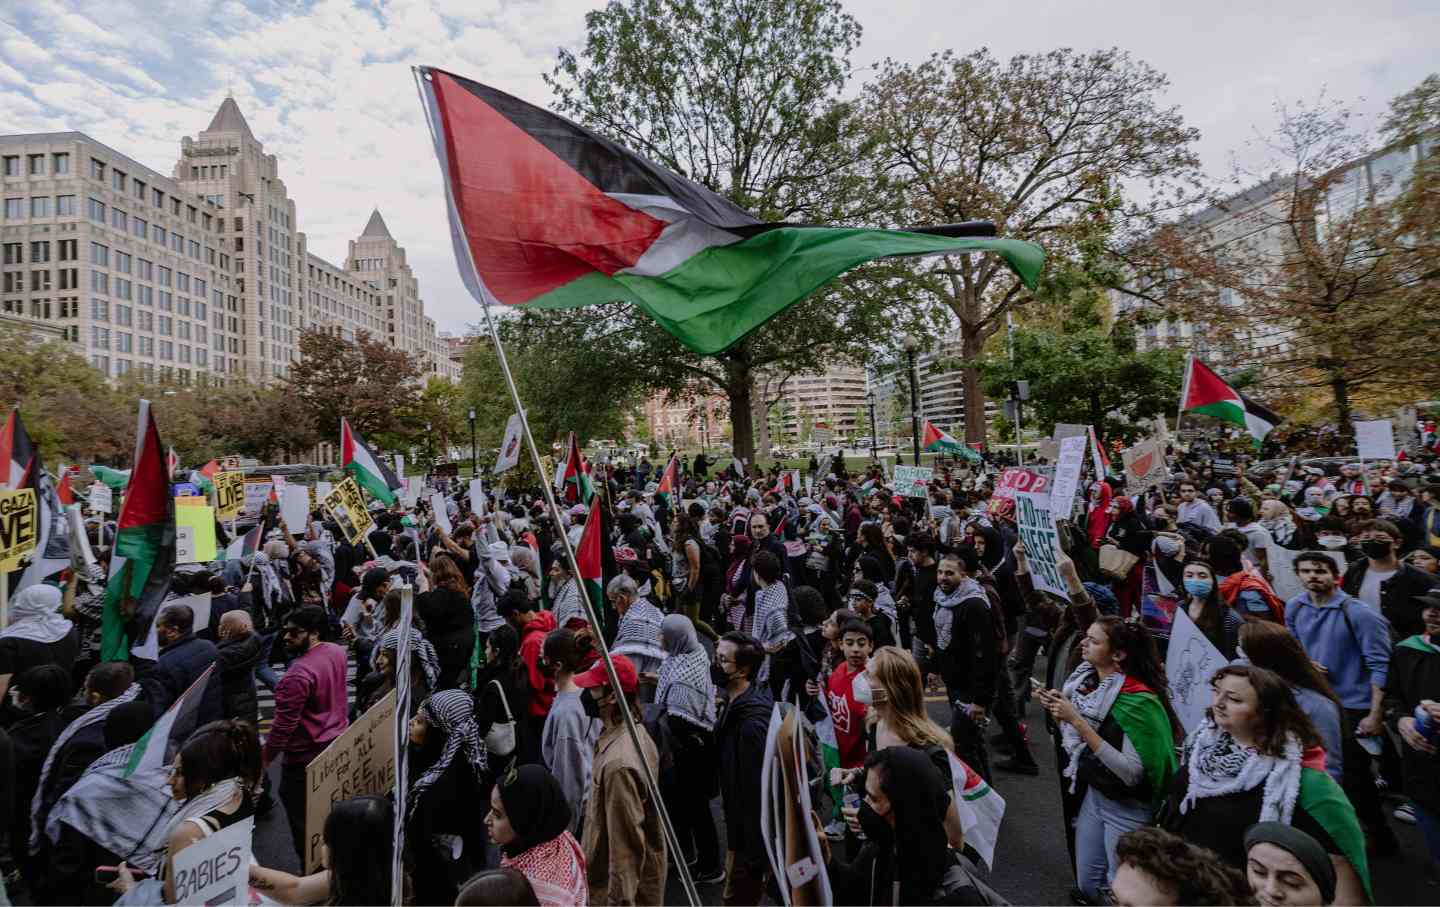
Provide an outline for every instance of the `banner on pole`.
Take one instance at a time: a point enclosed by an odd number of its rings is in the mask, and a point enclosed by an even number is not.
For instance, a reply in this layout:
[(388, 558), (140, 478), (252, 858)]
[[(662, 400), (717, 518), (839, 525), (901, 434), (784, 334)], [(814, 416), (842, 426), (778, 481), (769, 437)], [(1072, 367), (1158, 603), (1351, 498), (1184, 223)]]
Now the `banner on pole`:
[(229, 521), (238, 518), (245, 504), (246, 495), (244, 473), (236, 471), (216, 473), (213, 483), (216, 491), (216, 516), (223, 521)]
[(306, 768), (306, 790), (304, 868), (307, 873), (318, 871), (320, 865), (323, 826), (327, 815), (335, 802), (367, 794), (383, 795), (393, 788), (396, 776), (396, 695), (393, 690), (357, 719), (344, 733), (329, 744)]
[(348, 542), (353, 545), (361, 544), (374, 524), (365, 506), (362, 494), (353, 477), (347, 476), (344, 480), (337, 484), (324, 500), (325, 509), (340, 527)]
[(89, 507), (92, 512), (108, 514), (114, 512), (114, 492), (109, 486), (99, 482), (95, 482), (89, 488)]
[(252, 816), (195, 841), (173, 855), (175, 903), (182, 905), (249, 905), (249, 872), (255, 820)]
[(504, 438), (498, 453), (496, 462), (493, 472), (499, 474), (517, 465), (519, 458), (523, 423), (520, 414), (516, 413), (511, 416), (507, 422)]
[(5, 581), (2, 575), (18, 568), (22, 560), (36, 548), (40, 532), (40, 523), (37, 501), (34, 489), (29, 488), (16, 491), (0, 492), (0, 582)]
[(1017, 528), (1026, 551), (1026, 557), (1036, 588), (1059, 596), (1068, 601), (1068, 591), (1058, 569), (1061, 552), (1057, 529), (1051, 512), (1049, 495), (1030, 492), (1015, 492), (1014, 497)]

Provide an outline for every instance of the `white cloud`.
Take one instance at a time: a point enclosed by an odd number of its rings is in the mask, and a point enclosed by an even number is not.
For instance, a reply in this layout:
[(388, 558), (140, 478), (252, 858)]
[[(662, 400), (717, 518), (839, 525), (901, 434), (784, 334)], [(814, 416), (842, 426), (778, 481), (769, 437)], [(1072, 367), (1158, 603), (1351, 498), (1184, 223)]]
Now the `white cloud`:
[[(337, 262), (378, 206), (418, 272), (428, 312), (444, 330), (461, 330), (480, 316), (455, 275), (440, 181), (409, 67), (421, 62), (463, 73), (538, 104), (551, 98), (539, 75), (553, 68), (556, 48), (581, 42), (585, 13), (603, 0), (316, 0), (312, 3), (226, 0), (38, 0), (0, 13), (0, 132), (80, 129), (167, 174), (177, 158), (180, 138), (203, 129), (229, 88), (267, 151), (276, 155), (312, 251)], [(1373, 119), (1391, 98), (1433, 71), (1433, 37), (1440, 32), (1440, 5), (1427, 0), (1386, 0), (1360, 5), (1332, 0), (1288, 0), (1195, 8), (1140, 0), (1034, 0), (1019, 13), (1014, 5), (936, 3), (932, 0), (845, 0), (866, 31), (853, 62), (859, 70), (887, 57), (913, 62), (946, 47), (964, 54), (984, 44), (1001, 58), (1066, 46), (1083, 51), (1118, 45), (1170, 75), (1167, 98), (1204, 134), (1198, 150), (1211, 176), (1225, 176), (1232, 152), (1253, 165), (1258, 152), (1246, 142), (1274, 125), (1273, 102), (1314, 97), (1323, 86), (1342, 99), (1357, 99)]]

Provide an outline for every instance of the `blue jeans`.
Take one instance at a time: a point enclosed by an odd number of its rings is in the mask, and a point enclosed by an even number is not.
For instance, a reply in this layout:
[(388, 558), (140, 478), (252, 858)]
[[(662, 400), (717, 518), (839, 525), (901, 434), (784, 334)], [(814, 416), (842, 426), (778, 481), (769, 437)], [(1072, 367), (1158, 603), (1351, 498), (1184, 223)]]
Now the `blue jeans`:
[(271, 654), (278, 631), (270, 631), (260, 634), (262, 648), (260, 661), (255, 670), (255, 678), (273, 692), (278, 682), (278, 678), (271, 665)]
[(1116, 853), (1118, 838), (1126, 832), (1150, 823), (1153, 814), (1150, 805), (1131, 800), (1118, 801), (1108, 797), (1092, 787), (1086, 791), (1075, 825), (1075, 853), (1077, 885), (1093, 903), (1099, 903), (1100, 890), (1109, 884), (1118, 868)]
[(1440, 814), (1432, 812), (1412, 801), (1415, 811), (1417, 823), (1421, 831), (1433, 862), (1440, 864)]

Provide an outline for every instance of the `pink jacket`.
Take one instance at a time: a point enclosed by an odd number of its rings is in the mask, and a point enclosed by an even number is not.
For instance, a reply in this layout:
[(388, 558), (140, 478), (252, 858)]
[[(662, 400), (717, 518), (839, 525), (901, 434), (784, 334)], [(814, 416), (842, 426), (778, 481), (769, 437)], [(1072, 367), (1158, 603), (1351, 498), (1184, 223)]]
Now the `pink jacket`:
[(271, 730), (264, 743), (264, 755), (267, 762), (279, 753), (284, 753), (288, 764), (306, 764), (348, 728), (346, 649), (332, 643), (320, 643), (293, 661), (276, 687), (274, 697), (275, 708)]

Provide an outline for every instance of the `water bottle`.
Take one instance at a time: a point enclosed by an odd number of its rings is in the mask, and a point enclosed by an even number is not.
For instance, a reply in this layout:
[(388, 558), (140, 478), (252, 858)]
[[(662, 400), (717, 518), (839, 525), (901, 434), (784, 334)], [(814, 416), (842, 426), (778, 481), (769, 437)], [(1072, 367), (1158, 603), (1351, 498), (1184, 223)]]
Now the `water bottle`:
[(1413, 713), (1415, 731), (1432, 744), (1437, 744), (1437, 736), (1440, 736), (1440, 728), (1423, 705), (1417, 705)]
[[(852, 809), (858, 810), (861, 804), (861, 795), (847, 791), (844, 795), (842, 801), (844, 807)], [(866, 836), (861, 830), (855, 833), (858, 840), (865, 840)]]

